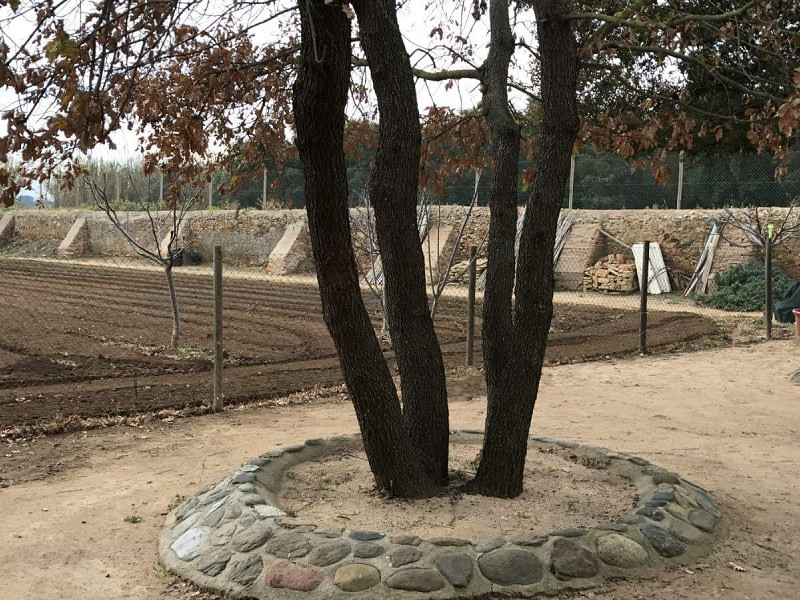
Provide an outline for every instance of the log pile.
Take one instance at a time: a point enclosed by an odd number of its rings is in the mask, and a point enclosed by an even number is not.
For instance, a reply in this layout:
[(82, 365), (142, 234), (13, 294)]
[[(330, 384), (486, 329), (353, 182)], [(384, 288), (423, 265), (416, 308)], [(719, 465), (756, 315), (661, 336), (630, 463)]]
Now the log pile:
[(638, 281), (635, 263), (633, 258), (627, 258), (624, 254), (616, 253), (602, 258), (593, 265), (584, 270), (583, 285), (584, 290), (596, 290), (608, 292), (631, 292), (638, 289)]

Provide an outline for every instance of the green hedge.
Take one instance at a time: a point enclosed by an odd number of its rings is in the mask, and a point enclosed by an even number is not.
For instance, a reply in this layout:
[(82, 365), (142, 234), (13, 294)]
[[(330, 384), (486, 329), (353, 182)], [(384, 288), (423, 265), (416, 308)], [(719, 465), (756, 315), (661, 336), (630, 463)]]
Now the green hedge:
[[(765, 272), (763, 264), (755, 260), (745, 264), (736, 265), (721, 273), (715, 274), (714, 279), (716, 290), (704, 296), (700, 301), (705, 305), (723, 310), (751, 312), (763, 311), (765, 303)], [(793, 281), (774, 264), (772, 268), (773, 296), (774, 301), (780, 300), (787, 292)]]

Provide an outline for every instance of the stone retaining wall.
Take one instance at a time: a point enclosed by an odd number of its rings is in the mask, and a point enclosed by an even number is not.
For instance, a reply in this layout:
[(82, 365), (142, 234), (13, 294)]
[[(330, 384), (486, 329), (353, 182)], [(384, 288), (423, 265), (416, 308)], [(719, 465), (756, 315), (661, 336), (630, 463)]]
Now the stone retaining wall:
[[(575, 224), (595, 224), (628, 245), (646, 240), (659, 243), (670, 275), (680, 289), (691, 275), (715, 220), (722, 216), (722, 211), (704, 210), (663, 210), (649, 209), (608, 211), (575, 210), (570, 212)], [(307, 219), (304, 210), (197, 211), (187, 215), (180, 242), (200, 254), (203, 259), (210, 262), (214, 244), (224, 245), (227, 263), (232, 265), (268, 267), (270, 257), (291, 225)], [(96, 211), (14, 210), (15, 232), (9, 248), (29, 246), (44, 254), (53, 255), (78, 218), (86, 218), (89, 241), (86, 252), (91, 255), (110, 256), (135, 256), (127, 243), (108, 221), (104, 214)], [(474, 210), (456, 253), (456, 263), (467, 259), (469, 246), (478, 245), (485, 237), (489, 222), (488, 208), (480, 207)], [(431, 227), (449, 227), (453, 234), (441, 256), (449, 258), (465, 208), (448, 206), (432, 210)], [(713, 271), (717, 272), (752, 258), (751, 251), (721, 240), (716, 252)], [(793, 278), (800, 279), (800, 236), (790, 240), (775, 252), (776, 262)], [(306, 234), (291, 244), (291, 262), (296, 270), (280, 268), (286, 274), (313, 272), (310, 243)], [(121, 216), (129, 225), (134, 237), (147, 242), (152, 238), (149, 220), (142, 213), (126, 213)], [(605, 255), (620, 251), (619, 245), (604, 237), (593, 256)], [(729, 227), (724, 234), (738, 242), (745, 242), (742, 235)], [(775, 209), (779, 217), (788, 209)]]
[[(276, 503), (286, 469), (349, 446), (356, 437), (334, 436), (267, 452), (240, 467), (233, 475), (205, 485), (170, 514), (160, 536), (160, 559), (165, 568), (204, 587), (234, 598), (283, 599), (365, 599), (480, 598), (490, 593), (521, 598), (599, 586), (604, 579), (644, 577), (670, 565), (687, 565), (708, 554), (724, 532), (723, 515), (713, 498), (704, 489), (643, 459), (593, 446), (530, 436), (529, 447), (558, 444), (630, 481), (634, 513), (591, 528), (572, 528), (547, 533), (532, 531), (507, 540), (493, 535), (493, 524), (487, 519), (485, 536), (475, 540), (448, 538), (425, 539), (402, 532), (384, 532), (353, 529), (325, 529), (287, 516)], [(453, 432), (452, 441), (480, 444), (484, 435), (478, 431)]]

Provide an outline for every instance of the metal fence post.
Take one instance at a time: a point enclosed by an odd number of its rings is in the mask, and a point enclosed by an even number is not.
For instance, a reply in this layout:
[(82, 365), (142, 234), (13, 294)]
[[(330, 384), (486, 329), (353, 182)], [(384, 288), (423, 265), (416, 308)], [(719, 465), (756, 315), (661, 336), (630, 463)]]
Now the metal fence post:
[(771, 339), (772, 327), (772, 308), (773, 304), (772, 291), (771, 245), (771, 235), (768, 235), (765, 246), (765, 305), (764, 312), (765, 330), (766, 340)]
[(222, 247), (218, 245), (214, 247), (213, 262), (213, 274), (214, 288), (213, 292), (214, 300), (214, 343), (213, 370), (214, 374), (213, 387), (213, 403), (212, 407), (214, 411), (220, 411), (223, 407), (222, 371), (223, 369), (223, 345), (222, 336), (223, 332), (222, 313), (223, 309), (222, 300)]
[(468, 306), (467, 336), (466, 349), (466, 366), (472, 366), (474, 362), (474, 332), (475, 310), (476, 282), (476, 264), (477, 246), (471, 246), (469, 252), (469, 271)]
[(568, 207), (569, 209), (573, 209), (574, 199), (574, 183), (575, 175), (576, 155), (573, 153), (571, 156), (571, 160), (570, 173), (569, 184)]
[(642, 272), (640, 276), (640, 313), (639, 336), (639, 350), (641, 355), (645, 354), (647, 350), (647, 343), (646, 339), (647, 333), (647, 307), (649, 280), (649, 257), (650, 241), (645, 241), (643, 245), (643, 265)]
[(676, 209), (679, 210), (682, 208), (683, 182), (684, 182), (684, 158), (685, 154), (682, 149), (679, 153), (679, 164), (678, 181), (678, 185), (676, 205)]
[(266, 166), (263, 170), (262, 191), (262, 210), (267, 210), (267, 171)]

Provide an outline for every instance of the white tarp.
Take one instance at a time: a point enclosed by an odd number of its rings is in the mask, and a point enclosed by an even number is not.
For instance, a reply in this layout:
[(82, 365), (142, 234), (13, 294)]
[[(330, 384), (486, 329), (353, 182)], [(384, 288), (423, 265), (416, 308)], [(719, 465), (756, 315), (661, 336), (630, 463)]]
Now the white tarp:
[[(668, 276), (667, 271), (658, 242), (651, 242), (649, 246), (649, 263), (648, 286), (648, 293), (655, 295), (665, 293), (669, 293), (671, 289)], [(640, 286), (643, 286), (642, 277), (644, 253), (643, 243), (637, 243), (632, 246), (632, 251), (634, 255)]]

